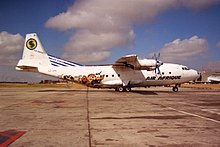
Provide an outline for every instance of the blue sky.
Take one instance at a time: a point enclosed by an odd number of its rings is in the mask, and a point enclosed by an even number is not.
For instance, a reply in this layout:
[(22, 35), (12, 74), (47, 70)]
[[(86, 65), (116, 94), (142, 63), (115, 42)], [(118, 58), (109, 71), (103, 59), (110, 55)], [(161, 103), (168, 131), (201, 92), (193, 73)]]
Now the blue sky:
[[(4, 80), (9, 81), (26, 81), (36, 81), (42, 78), (48, 78), (33, 74), (19, 73), (13, 69), (21, 56), (25, 34), (35, 32), (37, 33), (46, 51), (50, 54), (84, 64), (94, 64), (111, 63), (122, 56), (129, 54), (137, 54), (141, 57), (151, 57), (153, 53), (161, 52), (161, 61), (183, 64), (196, 69), (219, 69), (220, 59), (220, 0), (202, 0), (198, 1), (188, 0), (169, 0), (165, 1), (161, 0), (151, 0), (147, 1), (141, 0), (117, 0), (113, 1), (97, 0), (80, 0), (76, 1), (72, 0), (49, 0), (27, 1), (4, 0), (0, 2), (0, 62), (0, 81)], [(13, 40), (13, 46), (11, 41), (7, 40)]]

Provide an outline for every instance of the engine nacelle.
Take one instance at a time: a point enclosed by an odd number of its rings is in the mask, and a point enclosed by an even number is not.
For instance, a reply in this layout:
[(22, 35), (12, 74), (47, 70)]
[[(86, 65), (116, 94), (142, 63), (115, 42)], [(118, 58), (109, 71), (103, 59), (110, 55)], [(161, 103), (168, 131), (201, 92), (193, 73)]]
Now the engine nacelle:
[(140, 65), (143, 66), (152, 67), (156, 67), (156, 60), (150, 59), (138, 59)]
[(159, 61), (152, 59), (138, 59), (139, 65), (134, 68), (137, 70), (154, 70), (158, 67), (163, 64), (161, 61)]

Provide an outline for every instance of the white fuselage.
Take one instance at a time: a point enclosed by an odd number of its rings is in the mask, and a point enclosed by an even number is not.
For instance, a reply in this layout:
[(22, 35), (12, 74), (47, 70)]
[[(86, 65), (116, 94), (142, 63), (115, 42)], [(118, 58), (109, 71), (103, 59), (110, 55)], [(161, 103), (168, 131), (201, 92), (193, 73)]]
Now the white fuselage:
[(175, 64), (164, 63), (164, 64), (160, 66), (160, 74), (155, 73), (155, 71), (139, 70), (129, 69), (131, 68), (126, 67), (122, 67), (118, 68), (111, 65), (103, 66), (87, 66), (65, 67), (55, 67), (57, 66), (43, 67), (43, 66), (38, 68), (39, 72), (48, 75), (56, 77), (61, 78), (66, 75), (67, 76), (78, 77), (87, 76), (91, 74), (96, 74), (94, 75), (100, 74), (104, 76), (99, 85), (101, 87), (111, 87), (124, 86), (135, 87), (154, 86), (158, 86), (175, 84), (179, 84), (183, 83), (197, 79), (199, 75), (196, 70), (188, 69), (186, 66)]

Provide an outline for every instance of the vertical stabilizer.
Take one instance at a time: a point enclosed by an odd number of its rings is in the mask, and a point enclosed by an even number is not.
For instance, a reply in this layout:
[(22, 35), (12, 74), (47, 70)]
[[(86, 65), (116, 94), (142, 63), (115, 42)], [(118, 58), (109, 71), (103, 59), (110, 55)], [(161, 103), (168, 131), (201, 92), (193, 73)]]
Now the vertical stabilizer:
[(24, 49), (22, 59), (31, 59), (33, 60), (41, 58), (41, 59), (44, 58), (48, 58), (47, 55), (47, 54), (44, 49), (36, 33), (31, 33), (33, 34), (27, 34), (25, 40)]
[(31, 33), (33, 34), (27, 34), (25, 40), (23, 53), (22, 58), (23, 59), (19, 60), (18, 64), (16, 67), (17, 70), (28, 71), (37, 71), (38, 68), (42, 66), (49, 66), (51, 65), (47, 54), (44, 49), (36, 33)]

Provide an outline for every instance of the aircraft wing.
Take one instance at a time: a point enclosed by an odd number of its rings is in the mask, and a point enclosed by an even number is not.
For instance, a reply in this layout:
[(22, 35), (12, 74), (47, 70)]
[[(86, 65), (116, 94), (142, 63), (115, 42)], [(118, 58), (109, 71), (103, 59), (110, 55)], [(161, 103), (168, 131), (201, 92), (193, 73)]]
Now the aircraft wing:
[(156, 64), (155, 65), (155, 60), (145, 59), (139, 59), (137, 55), (127, 55), (122, 57), (117, 60), (116, 61), (113, 65), (114, 68), (126, 67), (129, 68), (136, 70), (153, 70), (156, 68), (154, 68)]

